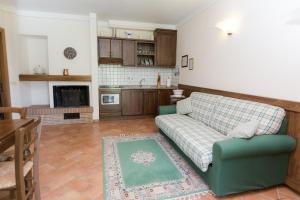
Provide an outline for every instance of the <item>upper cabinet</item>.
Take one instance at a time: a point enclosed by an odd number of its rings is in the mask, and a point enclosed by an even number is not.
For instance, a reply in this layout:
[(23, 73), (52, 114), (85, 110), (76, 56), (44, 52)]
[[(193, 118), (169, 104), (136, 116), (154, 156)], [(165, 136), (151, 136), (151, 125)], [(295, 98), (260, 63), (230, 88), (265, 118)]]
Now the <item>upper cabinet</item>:
[(122, 48), (122, 40), (118, 39), (106, 38), (98, 38), (98, 54), (99, 60), (97, 61), (101, 64), (121, 64), (123, 63)]
[(146, 67), (151, 67), (155, 66), (155, 42), (153, 41), (138, 41), (136, 42), (136, 46), (137, 52), (136, 50), (137, 60), (137, 66)]
[(120, 59), (124, 58), (122, 56), (122, 40), (118, 39), (111, 39), (111, 58), (116, 59)]
[(124, 66), (131, 66), (152, 67), (156, 66), (161, 67), (175, 67), (176, 63), (176, 52), (177, 32), (176, 30), (156, 29), (154, 32), (155, 41), (134, 39), (118, 38), (112, 38), (98, 37), (98, 50), (99, 64), (120, 64)]
[(123, 65), (126, 66), (135, 66), (136, 55), (135, 54), (135, 41), (133, 40), (123, 40), (123, 45), (122, 49), (123, 53)]
[(166, 67), (175, 67), (176, 63), (176, 56), (177, 36), (177, 32), (176, 30), (156, 29), (154, 33), (154, 35), (156, 46), (156, 64), (157, 66)]

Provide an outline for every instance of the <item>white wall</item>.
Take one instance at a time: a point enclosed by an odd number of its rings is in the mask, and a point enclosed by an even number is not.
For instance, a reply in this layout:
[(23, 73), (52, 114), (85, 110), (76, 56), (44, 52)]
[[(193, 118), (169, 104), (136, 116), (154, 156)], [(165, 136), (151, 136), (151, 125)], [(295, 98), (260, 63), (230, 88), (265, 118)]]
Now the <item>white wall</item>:
[[(180, 83), (190, 85), (237, 92), (290, 100), (300, 101), (300, 94), (297, 87), (300, 86), (300, 15), (300, 0), (219, 0), (214, 4), (202, 13), (190, 17), (184, 22), (178, 25), (178, 40), (177, 63), (180, 64), (181, 56), (187, 54), (191, 57), (194, 57), (194, 70), (190, 72), (187, 68), (181, 69), (180, 78)], [(214, 26), (219, 22), (234, 17), (241, 20), (240, 26), (238, 32), (230, 37), (227, 36)]]
[[(11, 95), (12, 103), (13, 106), (28, 106), (34, 104), (52, 104), (53, 100), (52, 91), (52, 86), (58, 84), (63, 84), (60, 82), (51, 82), (47, 83), (31, 82), (20, 82), (18, 79), (20, 73), (31, 73), (37, 63), (42, 63), (43, 67), (48, 68), (47, 72), (50, 74), (62, 74), (64, 68), (68, 68), (71, 75), (91, 75), (92, 70), (97, 71), (97, 65), (92, 69), (91, 51), (95, 51), (94, 46), (92, 49), (90, 37), (94, 36), (93, 39), (97, 37), (96, 28), (93, 34), (90, 31), (91, 24), (89, 16), (68, 15), (53, 13), (45, 13), (21, 11), (11, 10), (7, 10), (0, 8), (0, 26), (4, 27), (6, 31), (6, 37)], [(94, 114), (94, 120), (99, 117), (97, 113), (98, 109), (98, 96), (92, 94), (92, 84), (88, 82), (83, 83), (79, 82), (69, 82), (66, 84), (77, 85), (90, 85), (90, 93), (91, 105), (96, 111)], [(77, 51), (77, 57), (72, 60), (66, 59), (63, 54), (63, 50), (69, 46), (74, 47)], [(36, 38), (47, 38), (47, 49), (37, 50), (42, 46), (44, 46), (43, 42), (36, 40)], [(22, 55), (24, 48), (24, 44), (31, 51), (26, 51), (26, 59)], [(20, 37), (30, 36), (30, 40), (20, 41)], [(47, 52), (47, 59), (44, 58), (41, 60), (37, 59), (44, 56), (44, 52)], [(97, 75), (93, 80), (99, 81)], [(92, 26), (96, 26), (96, 20)], [(43, 62), (47, 60), (47, 64)], [(95, 84), (97, 88), (99, 84)], [(95, 40), (95, 45), (97, 45)]]
[[(48, 41), (47, 37), (43, 36), (19, 35), (18, 51), (19, 63), (20, 68), (19, 73), (26, 74), (30, 74), (34, 73), (34, 68), (39, 65), (43, 69), (44, 73), (49, 73), (48, 62)], [(23, 97), (21, 101), (22, 106), (39, 105), (48, 105), (50, 102), (49, 95), (48, 82), (20, 82), (22, 88), (20, 92), (27, 94), (21, 95)]]
[[(18, 14), (18, 28), (19, 34), (24, 35), (44, 36), (48, 38), (48, 49), (49, 71), (50, 74), (62, 74), (64, 68), (70, 69), (70, 73), (74, 75), (79, 75), (90, 74), (90, 41), (89, 22), (88, 18), (78, 19), (66, 19), (59, 17), (43, 17), (32, 15)], [(65, 48), (70, 46), (75, 48), (77, 52), (77, 56), (73, 60), (69, 60), (64, 57), (63, 52)]]
[[(58, 74), (58, 75), (62, 74), (64, 68), (68, 68), (71, 75), (91, 75), (91, 59), (90, 55), (91, 50), (90, 39), (90, 22), (88, 17), (81, 16), (81, 18), (73, 17), (56, 16), (54, 13), (47, 16), (40, 17), (33, 14), (22, 13), (18, 15), (18, 34), (29, 36), (43, 37), (42, 36), (47, 38), (48, 46), (48, 73), (52, 75)], [(48, 100), (46, 103), (50, 104), (50, 107), (53, 107), (53, 85), (88, 85), (90, 93), (91, 105), (94, 106), (94, 103), (99, 99), (94, 99), (92, 93), (91, 83), (71, 82), (57, 82), (49, 82), (46, 90), (48, 93)], [(46, 99), (41, 96), (36, 94), (42, 86), (37, 84), (33, 89), (34, 82), (31, 85), (31, 104), (37, 103), (42, 104), (40, 103)], [(66, 59), (63, 54), (64, 49), (69, 46), (75, 48), (77, 55), (73, 60)], [(33, 65), (39, 61), (34, 62), (29, 63), (29, 67), (22, 68), (21, 71), (25, 70), (28, 73), (32, 73)], [(30, 50), (28, 55), (34, 52), (34, 50)], [(41, 45), (36, 45), (35, 50)], [(28, 83), (20, 83), (24, 86)], [(25, 104), (24, 106), (29, 106)]]

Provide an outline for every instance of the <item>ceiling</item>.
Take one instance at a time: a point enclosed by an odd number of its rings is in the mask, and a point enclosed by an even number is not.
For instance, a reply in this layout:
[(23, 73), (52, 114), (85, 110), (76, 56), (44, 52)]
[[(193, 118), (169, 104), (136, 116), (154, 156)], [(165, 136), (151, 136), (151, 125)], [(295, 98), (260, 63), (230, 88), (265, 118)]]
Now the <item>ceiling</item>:
[(196, 11), (195, 10), (207, 7), (211, 3), (215, 0), (1, 0), (1, 5), (12, 7), (16, 7), (17, 9), (24, 10), (52, 12), (85, 15), (91, 12), (96, 12), (99, 20), (119, 20), (134, 21), (167, 24), (176, 24), (189, 15)]

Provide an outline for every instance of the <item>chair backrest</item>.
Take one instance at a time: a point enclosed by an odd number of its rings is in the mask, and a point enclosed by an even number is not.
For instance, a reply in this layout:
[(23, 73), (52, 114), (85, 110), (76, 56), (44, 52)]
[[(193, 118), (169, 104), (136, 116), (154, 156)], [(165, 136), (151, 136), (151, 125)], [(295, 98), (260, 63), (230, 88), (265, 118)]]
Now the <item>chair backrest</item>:
[(4, 113), (6, 114), (17, 113), (19, 114), (21, 119), (25, 119), (27, 114), (27, 112), (26, 108), (10, 107), (0, 107), (0, 113)]
[[(15, 134), (15, 174), (16, 178), (17, 200), (24, 200), (31, 199), (34, 193), (35, 196), (35, 200), (40, 200), (39, 175), (39, 151), (41, 132), (41, 118), (38, 118), (33, 122), (25, 127), (18, 130)], [(28, 190), (25, 190), (25, 184), (28, 188)], [(30, 167), (30, 170), (27, 168)]]

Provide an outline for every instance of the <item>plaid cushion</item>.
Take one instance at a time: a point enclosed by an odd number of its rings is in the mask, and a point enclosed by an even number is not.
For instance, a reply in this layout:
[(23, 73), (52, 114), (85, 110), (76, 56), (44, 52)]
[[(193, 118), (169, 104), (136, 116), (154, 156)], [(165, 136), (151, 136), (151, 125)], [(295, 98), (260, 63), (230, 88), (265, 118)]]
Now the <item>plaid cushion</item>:
[(188, 114), (192, 112), (191, 102), (190, 98), (186, 98), (186, 99), (178, 101), (176, 105), (176, 108), (177, 114), (184, 114), (182, 115)]
[(173, 115), (164, 115), (156, 117), (156, 123), (160, 129), (162, 129), (166, 135), (168, 135), (178, 146), (203, 172), (207, 171), (209, 165), (212, 161), (212, 147), (215, 142), (227, 139), (227, 137), (221, 134), (209, 127), (204, 124), (184, 115), (171, 114)]
[(215, 106), (217, 103), (222, 97), (222, 96), (204, 93), (197, 92), (193, 92), (190, 97), (191, 99), (192, 111), (193, 112), (189, 114), (189, 116), (206, 124), (209, 124), (210, 118)]
[(241, 123), (246, 122), (251, 120), (255, 120), (259, 121), (259, 126), (256, 132), (256, 135), (269, 134), (273, 134), (277, 133), (281, 125), (283, 119), (285, 115), (285, 111), (282, 108), (260, 103), (232, 98), (227, 97), (223, 97), (218, 103), (215, 107), (212, 116), (211, 115), (209, 126), (221, 133), (226, 134)]
[(167, 134), (173, 134), (174, 131), (176, 127), (181, 126), (187, 126), (194, 125), (200, 123), (199, 121), (192, 119), (192, 118), (185, 115), (173, 114), (169, 114), (171, 115), (161, 115), (156, 117), (155, 120), (157, 126)]

